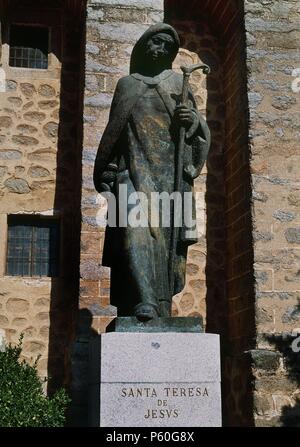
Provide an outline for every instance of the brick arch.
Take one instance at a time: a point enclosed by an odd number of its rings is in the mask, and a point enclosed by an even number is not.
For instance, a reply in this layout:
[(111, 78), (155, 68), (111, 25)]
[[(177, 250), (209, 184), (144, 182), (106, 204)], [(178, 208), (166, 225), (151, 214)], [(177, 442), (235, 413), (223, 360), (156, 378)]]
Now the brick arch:
[[(253, 425), (253, 409), (250, 365), (244, 353), (253, 348), (255, 329), (255, 318), (251, 203), (250, 160), (248, 138), (248, 105), (243, 1), (237, 0), (206, 0), (200, 3), (196, 0), (188, 2), (181, 0), (165, 0), (165, 21), (177, 27), (183, 43), (183, 47), (198, 54), (203, 62), (211, 63), (204, 50), (208, 25), (218, 44), (211, 51), (218, 55), (221, 67), (212, 67), (221, 71), (221, 94), (224, 107), (222, 142), (218, 141), (218, 133), (211, 123), (212, 118), (209, 114), (214, 94), (214, 77), (207, 77), (207, 120), (211, 127), (213, 140), (207, 164), (206, 189), (206, 213), (207, 217), (206, 236), (207, 251), (206, 264), (206, 331), (220, 333), (222, 350), (223, 416), (225, 425)], [(195, 33), (199, 41), (198, 49), (190, 45), (190, 32)], [(216, 216), (224, 222), (223, 226), (216, 226)], [(216, 262), (223, 252), (223, 262)], [(217, 176), (219, 183), (214, 182)]]
[(212, 25), (218, 36), (227, 41), (229, 40), (236, 27), (239, 27), (241, 23), (239, 19), (241, 11), (241, 6), (243, 2), (239, 0), (205, 0), (200, 2), (197, 0), (193, 0), (189, 1), (187, 9), (187, 3), (183, 0), (165, 0), (165, 16), (167, 21), (174, 11), (175, 13), (182, 18), (190, 16), (191, 12), (193, 17), (196, 18), (201, 15), (207, 19)]

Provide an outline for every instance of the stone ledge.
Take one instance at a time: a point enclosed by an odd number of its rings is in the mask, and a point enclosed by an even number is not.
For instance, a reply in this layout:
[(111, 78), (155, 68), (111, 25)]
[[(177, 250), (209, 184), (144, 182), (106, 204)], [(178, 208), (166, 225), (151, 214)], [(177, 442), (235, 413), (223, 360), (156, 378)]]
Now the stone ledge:
[(143, 322), (138, 320), (136, 317), (118, 317), (113, 320), (106, 329), (107, 332), (120, 332), (133, 333), (131, 332), (140, 333), (163, 333), (167, 332), (186, 333), (203, 333), (203, 322), (201, 317), (179, 317), (159, 318)]

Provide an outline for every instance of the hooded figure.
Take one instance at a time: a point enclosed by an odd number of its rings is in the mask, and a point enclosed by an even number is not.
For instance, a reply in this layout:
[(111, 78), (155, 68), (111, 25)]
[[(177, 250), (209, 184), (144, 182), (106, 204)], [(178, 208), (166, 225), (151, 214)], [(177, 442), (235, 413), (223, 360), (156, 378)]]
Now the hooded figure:
[[(197, 110), (193, 94), (189, 91), (189, 106), (180, 105), (183, 82), (183, 76), (172, 71), (172, 64), (178, 52), (180, 42), (177, 32), (168, 24), (157, 24), (150, 27), (137, 42), (131, 55), (130, 75), (119, 80), (112, 103), (109, 121), (100, 143), (95, 163), (94, 174), (94, 183), (98, 193), (109, 191), (114, 193), (117, 201), (117, 227), (107, 226), (102, 264), (111, 268), (111, 304), (118, 306), (118, 316), (130, 316), (134, 315), (140, 319), (147, 319), (170, 316), (172, 297), (183, 289), (185, 281), (186, 258), (188, 246), (196, 242), (195, 231), (184, 222), (178, 231), (173, 234), (174, 215), (169, 226), (162, 225), (163, 205), (155, 209), (150, 209), (151, 193), (173, 193), (175, 188), (176, 158), (180, 126), (184, 126), (186, 130), (181, 193), (192, 193), (193, 181), (200, 173), (206, 159), (210, 144), (210, 133), (206, 123)], [(139, 202), (141, 214), (145, 214), (144, 225), (137, 227), (124, 224), (124, 215), (119, 210), (124, 210), (127, 218), (135, 209), (137, 204), (127, 200), (133, 193), (142, 193), (147, 200)], [(176, 256), (171, 256), (172, 237), (176, 234)], [(193, 199), (190, 203), (191, 218), (195, 219), (195, 204)], [(158, 214), (159, 224), (154, 227), (151, 214)], [(121, 193), (122, 187), (127, 189), (125, 195)], [(170, 271), (175, 279), (170, 282)]]

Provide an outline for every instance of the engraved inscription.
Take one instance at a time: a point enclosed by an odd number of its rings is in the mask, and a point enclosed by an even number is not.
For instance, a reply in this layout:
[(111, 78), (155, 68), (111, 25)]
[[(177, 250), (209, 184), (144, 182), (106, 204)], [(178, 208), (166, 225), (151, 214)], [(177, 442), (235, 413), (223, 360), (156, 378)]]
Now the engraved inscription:
[(121, 398), (132, 398), (136, 399), (141, 398), (158, 398), (156, 401), (156, 408), (148, 408), (144, 416), (145, 419), (163, 419), (178, 418), (180, 412), (178, 408), (171, 408), (170, 403), (167, 398), (192, 398), (209, 397), (209, 392), (207, 387), (165, 387), (159, 390), (153, 387), (131, 387), (125, 388), (125, 387), (121, 389)]

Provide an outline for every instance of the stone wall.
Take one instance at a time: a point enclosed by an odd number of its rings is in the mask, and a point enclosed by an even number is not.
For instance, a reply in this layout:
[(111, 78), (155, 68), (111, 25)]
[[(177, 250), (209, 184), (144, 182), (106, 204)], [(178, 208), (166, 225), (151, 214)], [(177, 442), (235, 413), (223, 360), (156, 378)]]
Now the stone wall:
[(250, 112), (251, 173), (253, 189), (254, 257), (255, 277), (257, 349), (253, 353), (253, 371), (255, 379), (255, 422), (257, 426), (274, 425), (299, 425), (300, 411), (299, 397), (300, 393), (299, 364), (299, 353), (293, 353), (291, 346), (293, 338), (286, 333), (300, 327), (300, 280), (299, 276), (300, 234), (299, 134), (299, 105), (300, 93), (292, 90), (293, 69), (300, 67), (299, 43), (300, 31), (299, 25), (300, 19), (299, 2), (292, 0), (282, 2), (271, 0), (262, 2), (246, 0), (245, 5), (245, 12), (247, 36), (247, 64), (249, 72), (248, 84)]
[[(5, 2), (6, 8), (3, 13), (2, 67), (6, 74), (6, 92), (0, 94), (0, 241), (1, 245), (0, 276), (0, 326), (5, 330), (7, 342), (17, 343), (20, 333), (24, 334), (23, 357), (30, 361), (41, 355), (38, 366), (41, 376), (50, 376), (49, 389), (68, 383), (70, 366), (69, 352), (78, 298), (79, 235), (80, 229), (80, 190), (81, 184), (80, 159), (81, 146), (80, 123), (82, 112), (80, 104), (80, 62), (82, 26), (56, 2), (27, 2), (22, 7), (14, 8), (14, 2)], [(56, 278), (38, 277), (40, 278), (6, 276), (7, 217), (11, 214), (24, 214), (52, 216), (59, 219), (62, 234), (60, 276)], [(51, 45), (48, 70), (20, 69), (8, 66), (9, 43), (8, 38), (8, 27), (10, 22), (18, 23), (41, 24), (51, 27)]]
[(23, 356), (29, 360), (40, 354), (39, 371), (43, 376), (47, 376), (50, 312), (51, 279), (36, 279), (5, 276), (6, 266), (6, 230), (8, 214), (42, 212), (52, 215), (55, 189), (58, 123), (60, 100), (60, 61), (56, 58), (52, 62), (57, 71), (47, 77), (43, 76), (39, 77), (39, 72), (14, 69), (8, 66), (8, 43), (4, 37), (2, 56), (2, 65), (6, 73), (6, 93), (1, 93), (0, 118), (1, 144), (0, 155), (1, 164), (0, 168), (1, 180), (0, 188), (1, 202), (1, 228), (2, 238), (0, 287), (1, 291), (1, 309), (0, 322), (5, 331), (8, 342), (17, 342), (20, 332), (25, 334)]

